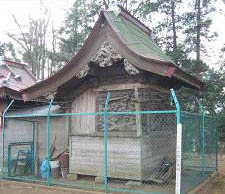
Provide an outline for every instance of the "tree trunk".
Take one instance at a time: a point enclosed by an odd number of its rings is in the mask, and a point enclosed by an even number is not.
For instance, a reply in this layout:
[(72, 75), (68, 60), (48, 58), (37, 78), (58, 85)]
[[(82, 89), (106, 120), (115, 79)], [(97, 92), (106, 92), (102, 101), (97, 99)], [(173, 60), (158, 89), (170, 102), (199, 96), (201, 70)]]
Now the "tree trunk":
[(197, 18), (196, 16), (196, 18), (197, 22), (196, 20), (197, 23), (196, 28), (197, 31), (195, 32), (197, 33), (196, 36), (196, 60), (199, 61), (200, 59), (200, 47), (201, 39), (200, 41), (201, 26), (201, 0), (196, 0)]
[(42, 65), (41, 72), (41, 80), (44, 80), (45, 76), (44, 77), (45, 66), (45, 62), (43, 60), (41, 67)]
[(176, 30), (176, 26), (175, 11), (175, 4), (174, 0), (171, 0), (171, 13), (172, 23), (173, 37), (173, 52), (176, 52), (177, 46), (177, 39)]

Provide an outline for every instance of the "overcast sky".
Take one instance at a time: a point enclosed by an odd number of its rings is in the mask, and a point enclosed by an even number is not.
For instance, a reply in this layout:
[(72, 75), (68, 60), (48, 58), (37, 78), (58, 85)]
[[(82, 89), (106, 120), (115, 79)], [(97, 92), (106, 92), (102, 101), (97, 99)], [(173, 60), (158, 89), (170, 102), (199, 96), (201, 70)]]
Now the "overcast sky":
[[(12, 14), (14, 14), (17, 18), (20, 24), (26, 24), (29, 16), (32, 17), (38, 17), (39, 14), (40, 0), (0, 0), (0, 17), (1, 15), (0, 24), (0, 33), (1, 37), (3, 35), (4, 39), (7, 38), (5, 34), (5, 32), (17, 30), (12, 18)], [(54, 21), (56, 27), (61, 25), (65, 16), (65, 14), (66, 10), (72, 6), (73, 2), (73, 0), (43, 0), (44, 4), (50, 11), (51, 16)]]
[[(39, 12), (39, 4), (40, 0), (0, 0), (0, 41), (5, 42), (9, 41), (9, 39), (5, 33), (8, 32), (17, 32), (18, 30), (15, 25), (12, 18), (12, 13), (16, 16), (20, 24), (26, 24), (27, 22), (28, 16), (33, 17), (37, 17)], [(225, 45), (225, 4), (223, 0), (219, 0), (216, 4), (217, 9), (221, 9), (213, 15), (213, 24), (211, 28), (219, 34), (219, 36), (216, 41), (209, 44), (209, 51), (211, 55), (208, 59), (212, 65), (218, 60), (218, 53), (224, 43)], [(51, 16), (54, 21), (54, 26), (57, 28), (62, 25), (63, 20), (65, 17), (66, 10), (72, 6), (74, 0), (43, 0), (46, 7), (50, 10)]]

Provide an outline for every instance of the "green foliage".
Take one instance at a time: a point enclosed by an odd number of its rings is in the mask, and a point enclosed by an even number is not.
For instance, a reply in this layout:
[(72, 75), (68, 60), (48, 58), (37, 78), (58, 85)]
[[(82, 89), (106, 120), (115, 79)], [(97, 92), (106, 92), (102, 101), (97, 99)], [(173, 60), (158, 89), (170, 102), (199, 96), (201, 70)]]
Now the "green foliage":
[[(62, 60), (66, 61), (68, 60), (77, 53), (88, 36), (101, 10), (107, 9), (108, 7), (114, 0), (98, 0), (94, 1), (90, 0), (75, 0), (73, 5), (68, 11), (65, 20), (64, 25), (65, 26), (61, 28), (59, 32), (61, 36), (60, 37), (61, 42), (60, 43), (60, 47), (61, 53), (64, 57), (63, 56)], [(138, 4), (138, 0), (118, 0), (117, 2), (126, 9), (133, 13), (134, 9), (131, 7)]]
[(70, 59), (73, 55), (77, 53), (80, 48), (90, 32), (101, 7), (98, 1), (94, 3), (89, 1), (83, 0), (76, 0), (73, 5), (73, 6), (67, 13), (67, 15), (65, 21), (65, 26), (60, 29), (61, 39), (60, 47), (62, 52), (64, 56), (64, 60), (66, 60)]
[(208, 111), (209, 112), (214, 115), (217, 115), (224, 111), (225, 105), (225, 100), (224, 102), (225, 96), (224, 86), (225, 82), (225, 75), (218, 71), (212, 70), (208, 70), (207, 74), (205, 77), (205, 81), (207, 84), (207, 89), (205, 93), (203, 93), (203, 104)]
[(20, 62), (20, 60), (17, 56), (14, 46), (12, 43), (13, 42), (1, 43), (0, 41), (0, 56), (4, 56), (6, 59), (18, 62)]
[[(212, 24), (211, 14), (216, 11), (214, 5), (214, 4), (216, 0), (195, 0), (188, 4), (188, 10), (183, 13), (181, 17), (182, 17), (183, 32), (185, 35), (184, 43), (186, 46), (186, 52), (191, 53), (196, 52), (194, 53), (200, 52), (198, 53), (202, 52), (203, 54), (207, 54), (207, 49), (205, 48), (205, 44), (201, 44), (204, 40), (204, 43), (214, 40), (217, 36), (217, 32), (212, 32), (210, 31), (210, 27)], [(199, 39), (198, 37), (199, 34)], [(198, 46), (199, 43), (199, 48)]]

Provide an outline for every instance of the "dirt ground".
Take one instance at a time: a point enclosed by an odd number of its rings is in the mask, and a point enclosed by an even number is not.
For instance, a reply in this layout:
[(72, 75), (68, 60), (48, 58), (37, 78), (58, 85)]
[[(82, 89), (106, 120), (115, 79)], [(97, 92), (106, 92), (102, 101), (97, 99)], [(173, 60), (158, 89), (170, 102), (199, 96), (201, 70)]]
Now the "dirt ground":
[[(48, 187), (43, 185), (27, 183), (22, 183), (10, 181), (6, 181), (2, 180), (1, 182), (0, 180), (0, 194), (38, 194), (42, 193), (47, 194), (94, 194), (103, 194), (100, 192), (92, 191), (88, 191), (76, 189), (64, 188), (54, 187), (56, 186)], [(211, 189), (205, 194), (225, 194), (225, 155), (219, 157), (218, 162), (218, 167), (219, 175), (215, 178), (217, 179), (213, 180)]]
[(208, 194), (225, 194), (225, 155), (218, 157), (218, 170), (220, 174), (219, 175), (213, 182), (212, 188), (212, 192)]
[(27, 183), (22, 183), (11, 181), (4, 181), (4, 180), (0, 182), (0, 194), (42, 194), (40, 193), (49, 194), (104, 194), (100, 192), (91, 191), (87, 191), (83, 190), (66, 188), (57, 187), (51, 186), (53, 187), (49, 187), (37, 184)]
[(212, 190), (212, 194), (225, 194), (225, 174), (220, 174), (213, 183)]

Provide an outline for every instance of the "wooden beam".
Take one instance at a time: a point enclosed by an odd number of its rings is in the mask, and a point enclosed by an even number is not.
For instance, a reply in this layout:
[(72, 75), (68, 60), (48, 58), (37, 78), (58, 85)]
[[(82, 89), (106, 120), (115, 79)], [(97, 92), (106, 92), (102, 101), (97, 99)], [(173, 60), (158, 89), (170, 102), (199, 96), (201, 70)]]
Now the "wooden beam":
[(108, 91), (120, 90), (124, 90), (135, 89), (136, 87), (141, 88), (150, 88), (158, 91), (162, 93), (169, 94), (170, 94), (169, 89), (168, 90), (164, 88), (161, 87), (161, 86), (154, 84), (144, 83), (146, 84), (140, 83), (123, 83), (119, 84), (115, 84), (107, 85), (100, 86), (94, 89), (94, 90), (99, 92), (103, 91), (107, 91), (110, 90)]

